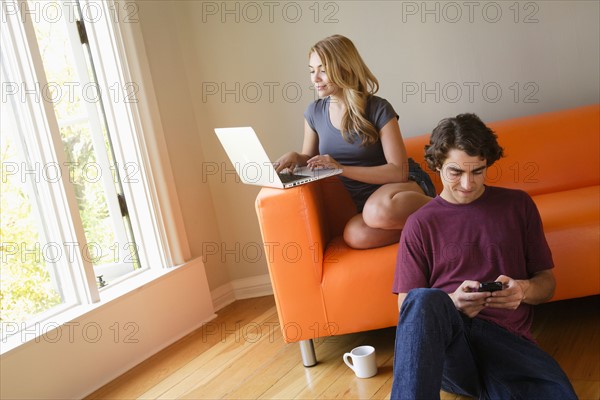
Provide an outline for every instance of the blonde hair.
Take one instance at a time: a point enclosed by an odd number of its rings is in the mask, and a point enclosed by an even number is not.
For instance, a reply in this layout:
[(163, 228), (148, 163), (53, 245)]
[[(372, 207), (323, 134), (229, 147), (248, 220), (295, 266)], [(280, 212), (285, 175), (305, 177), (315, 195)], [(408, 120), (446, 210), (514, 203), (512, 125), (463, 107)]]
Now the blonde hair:
[(341, 89), (342, 99), (347, 107), (341, 122), (341, 130), (343, 138), (348, 142), (353, 143), (351, 132), (356, 132), (361, 139), (363, 146), (379, 141), (379, 134), (373, 124), (365, 118), (367, 102), (370, 96), (376, 93), (380, 87), (378, 81), (366, 65), (351, 40), (341, 35), (333, 35), (318, 42), (310, 49), (309, 57), (314, 51), (320, 58), (329, 80)]

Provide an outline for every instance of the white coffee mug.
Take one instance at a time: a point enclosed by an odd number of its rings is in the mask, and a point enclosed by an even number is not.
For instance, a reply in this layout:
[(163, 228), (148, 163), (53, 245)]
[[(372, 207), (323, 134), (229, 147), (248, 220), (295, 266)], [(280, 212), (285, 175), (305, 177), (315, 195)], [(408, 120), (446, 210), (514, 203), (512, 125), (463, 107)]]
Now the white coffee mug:
[(354, 348), (350, 353), (345, 353), (343, 357), (344, 362), (353, 370), (358, 378), (369, 378), (377, 374), (377, 369), (375, 348), (371, 346), (362, 346)]

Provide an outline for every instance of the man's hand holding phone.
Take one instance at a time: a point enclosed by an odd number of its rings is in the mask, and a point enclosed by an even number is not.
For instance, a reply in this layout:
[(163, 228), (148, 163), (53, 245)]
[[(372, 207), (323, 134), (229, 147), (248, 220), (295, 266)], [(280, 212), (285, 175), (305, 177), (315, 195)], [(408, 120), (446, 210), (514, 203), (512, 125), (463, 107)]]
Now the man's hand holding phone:
[(486, 299), (490, 296), (488, 292), (478, 292), (479, 282), (475, 281), (464, 281), (455, 291), (454, 293), (449, 294), (456, 308), (465, 315), (471, 318), (475, 317), (480, 311), (486, 307)]
[(493, 292), (498, 291), (503, 289), (503, 285), (502, 282), (494, 281), (496, 282), (486, 282), (480, 283), (478, 290), (478, 292)]
[[(519, 306), (524, 298), (524, 287), (517, 281), (505, 275), (502, 275), (497, 278), (495, 283), (499, 284), (502, 286), (500, 290), (489, 290), (487, 292), (492, 294), (486, 298), (485, 307), (509, 309), (514, 310)], [(488, 289), (492, 287), (485, 287)]]

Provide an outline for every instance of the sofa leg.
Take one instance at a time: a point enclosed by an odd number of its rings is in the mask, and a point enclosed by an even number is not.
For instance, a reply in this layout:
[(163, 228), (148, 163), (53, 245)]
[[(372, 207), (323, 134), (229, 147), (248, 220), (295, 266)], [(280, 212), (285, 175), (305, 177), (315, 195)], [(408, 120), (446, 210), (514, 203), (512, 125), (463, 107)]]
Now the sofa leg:
[(315, 353), (313, 341), (312, 339), (306, 339), (308, 340), (303, 340), (299, 342), (302, 360), (304, 367), (311, 367), (317, 364), (316, 354)]

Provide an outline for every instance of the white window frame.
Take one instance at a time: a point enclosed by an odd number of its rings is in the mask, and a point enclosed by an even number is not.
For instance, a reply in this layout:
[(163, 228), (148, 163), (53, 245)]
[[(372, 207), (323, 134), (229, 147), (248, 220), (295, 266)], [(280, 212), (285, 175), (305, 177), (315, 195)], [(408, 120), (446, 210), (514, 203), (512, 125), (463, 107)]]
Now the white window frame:
[[(116, 260), (112, 263), (95, 268), (95, 275), (98, 276), (100, 270), (109, 270), (120, 264), (129, 268), (133, 267), (133, 262), (125, 257), (120, 257), (129, 250), (121, 247), (129, 245), (125, 224), (123, 222), (118, 196), (111, 169), (119, 169), (110, 164), (109, 155), (103, 149), (105, 148), (104, 141), (102, 118), (98, 111), (97, 100), (92, 101), (81, 101), (86, 110), (87, 118), (82, 119), (89, 121), (90, 135), (95, 150), (96, 162), (102, 172), (99, 178), (101, 180), (105, 195), (106, 204), (111, 217), (115, 241), (114, 245), (119, 245), (115, 250)], [(56, 23), (64, 23), (68, 34), (79, 82), (81, 88), (96, 87), (96, 82), (89, 76), (87, 63), (83, 46), (80, 41), (78, 26), (71, 20), (79, 16), (74, 12), (77, 4), (74, 0), (61, 3), (63, 17)], [(103, 105), (109, 103), (110, 97), (104, 93), (101, 100)], [(103, 66), (102, 59), (98, 57), (93, 60), (98, 60), (97, 64), (101, 67)], [(120, 132), (108, 130), (109, 135), (115, 136)], [(107, 89), (98, 91), (101, 96)], [(64, 121), (71, 124), (78, 121)], [(58, 121), (60, 127), (62, 121)], [(117, 171), (120, 175), (122, 171)]]
[[(77, 288), (75, 297), (69, 298), (72, 306), (65, 310), (58, 307), (52, 316), (52, 322), (63, 323), (84, 314), (169, 272), (170, 268), (188, 262), (191, 257), (159, 115), (159, 111), (149, 70), (140, 28), (130, 13), (127, 18), (115, 11), (124, 9), (123, 1), (105, 0), (81, 0), (81, 3), (102, 11), (103, 19), (86, 25), (92, 56), (96, 64), (98, 81), (101, 88), (135, 89), (124, 94), (134, 95), (133, 102), (112, 101), (110, 90), (101, 90), (115, 153), (118, 160), (125, 159), (135, 167), (137, 180), (123, 179), (122, 184), (130, 215), (140, 263), (145, 266), (138, 274), (101, 290), (97, 289), (93, 266), (77, 252), (77, 258), (69, 270)], [(37, 44), (32, 26), (20, 12), (26, 0), (8, 0), (3, 2), (2, 29), (3, 43), (8, 36), (13, 39), (12, 47), (17, 50), (20, 61), (19, 80), (35, 85), (45, 79), (38, 50), (30, 51), (28, 43)], [(26, 99), (22, 106), (27, 108), (27, 116), (34, 116), (27, 122), (37, 133), (38, 148), (42, 149), (41, 160), (64, 165), (64, 153), (51, 150), (63, 148), (52, 104), (45, 101), (37, 102)], [(49, 202), (61, 225), (76, 228), (61, 233), (63, 242), (85, 243), (85, 235), (82, 228), (72, 187), (64, 181), (62, 185), (54, 185), (52, 197), (60, 200)], [(9, 339), (2, 345), (2, 353), (23, 343)], [(5, 13), (7, 4), (16, 6), (18, 13)], [(101, 56), (98, 43), (110, 43), (110, 52), (104, 47)], [(128, 12), (137, 10), (135, 1), (128, 1)], [(111, 64), (102, 60), (115, 60)], [(68, 174), (63, 174), (63, 182)]]
[[(179, 265), (190, 259), (191, 255), (177, 195), (161, 122), (159, 109), (155, 94), (139, 23), (131, 14), (126, 18), (122, 16), (106, 20), (107, 26), (105, 30), (96, 29), (96, 24), (90, 30), (99, 40), (110, 40), (108, 33), (112, 35), (113, 53), (109, 56), (117, 60), (118, 70), (103, 69), (102, 73), (98, 70), (98, 81), (105, 85), (115, 82), (121, 82), (123, 88), (128, 84), (134, 84), (139, 95), (134, 103), (116, 103), (108, 102), (106, 109), (107, 115), (113, 115), (108, 121), (128, 122), (127, 128), (132, 134), (119, 136), (114, 142), (115, 152), (136, 151), (135, 157), (139, 164), (141, 173), (146, 177), (144, 186), (123, 183), (128, 203), (135, 198), (144, 198), (143, 204), (135, 204), (134, 210), (138, 215), (138, 220), (154, 221), (153, 229), (157, 232), (155, 242), (137, 242), (144, 250), (161, 249), (160, 262), (163, 266), (172, 266)], [(126, 4), (137, 5), (135, 1), (126, 2), (111, 0), (82, 0), (86, 3), (93, 3), (104, 9), (105, 15), (109, 15), (114, 9), (137, 10), (137, 8), (131, 8)], [(100, 50), (96, 47), (90, 45), (94, 59), (100, 59)], [(148, 254), (149, 258), (158, 254)], [(111, 125), (108, 129), (116, 129)]]

